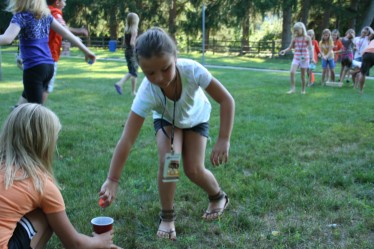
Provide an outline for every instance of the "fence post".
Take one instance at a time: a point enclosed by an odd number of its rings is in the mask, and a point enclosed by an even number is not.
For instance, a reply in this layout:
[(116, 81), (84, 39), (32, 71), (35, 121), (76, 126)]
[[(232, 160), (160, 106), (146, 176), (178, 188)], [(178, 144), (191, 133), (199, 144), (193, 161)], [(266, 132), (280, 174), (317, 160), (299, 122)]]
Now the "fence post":
[(0, 82), (2, 79), (2, 59), (1, 46), (0, 47)]
[(276, 41), (272, 40), (272, 60), (274, 58), (275, 52), (275, 42)]

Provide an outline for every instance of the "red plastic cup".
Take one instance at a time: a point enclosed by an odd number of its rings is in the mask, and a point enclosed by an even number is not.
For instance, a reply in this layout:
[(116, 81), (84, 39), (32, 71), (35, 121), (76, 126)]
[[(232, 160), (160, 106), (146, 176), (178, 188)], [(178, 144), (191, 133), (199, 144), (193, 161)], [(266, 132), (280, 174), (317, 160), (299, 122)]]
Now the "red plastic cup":
[(91, 224), (93, 225), (93, 231), (98, 234), (101, 234), (109, 231), (112, 230), (114, 221), (112, 217), (98, 216), (100, 217), (96, 217), (91, 220)]

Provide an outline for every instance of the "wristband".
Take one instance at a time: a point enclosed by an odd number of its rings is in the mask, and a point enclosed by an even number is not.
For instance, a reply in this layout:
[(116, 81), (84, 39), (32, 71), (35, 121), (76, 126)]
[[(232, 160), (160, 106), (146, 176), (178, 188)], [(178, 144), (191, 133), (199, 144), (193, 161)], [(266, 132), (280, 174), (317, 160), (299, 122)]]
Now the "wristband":
[(119, 179), (115, 177), (112, 177), (108, 176), (107, 179), (109, 179), (109, 180), (114, 182), (117, 183), (119, 182)]

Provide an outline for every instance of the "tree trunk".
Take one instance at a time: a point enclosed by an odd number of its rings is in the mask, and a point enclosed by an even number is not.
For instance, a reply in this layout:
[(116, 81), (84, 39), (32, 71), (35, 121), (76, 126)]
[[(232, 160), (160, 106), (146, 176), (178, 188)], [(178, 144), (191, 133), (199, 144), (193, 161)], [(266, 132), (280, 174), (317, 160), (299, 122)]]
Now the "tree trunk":
[[(353, 13), (357, 13), (359, 1), (355, 0), (351, 0), (350, 5), (350, 9)], [(350, 23), (350, 27), (354, 28), (354, 29), (358, 28), (356, 27), (357, 19), (357, 14), (356, 14), (354, 18), (353, 17)]]
[(292, 36), (291, 32), (292, 24), (292, 10), (291, 5), (288, 5), (284, 4), (283, 7), (283, 13), (282, 32), (282, 49), (287, 48), (291, 42)]
[(207, 28), (206, 26), (205, 33), (205, 43), (204, 41), (205, 46), (204, 50), (205, 52), (210, 48), (209, 43), (210, 32), (210, 28)]
[(371, 26), (372, 23), (374, 19), (374, 0), (371, 0), (369, 7), (367, 10), (366, 15), (365, 14), (363, 22), (361, 26), (361, 31), (363, 27), (367, 26)]
[(301, 9), (301, 22), (303, 22), (307, 28), (308, 26), (308, 21), (310, 6), (310, 0), (303, 0), (301, 4), (302, 4)]
[(118, 24), (116, 18), (116, 11), (117, 7), (116, 6), (112, 6), (112, 8), (110, 10), (109, 24), (110, 38), (112, 40), (117, 40), (117, 34)]
[(242, 55), (249, 51), (249, 27), (250, 23), (249, 16), (249, 9), (247, 9), (244, 18), (243, 16), (242, 25), (242, 33), (241, 46), (242, 48), (240, 52), (240, 55)]
[(169, 17), (169, 33), (173, 40), (176, 41), (175, 32), (176, 34), (176, 27), (175, 23), (177, 12), (176, 0), (170, 0)]
[(319, 28), (319, 33), (322, 34), (322, 31), (327, 28), (329, 28), (330, 24), (331, 12), (331, 8), (329, 4), (327, 4), (324, 12), (322, 15), (322, 23)]

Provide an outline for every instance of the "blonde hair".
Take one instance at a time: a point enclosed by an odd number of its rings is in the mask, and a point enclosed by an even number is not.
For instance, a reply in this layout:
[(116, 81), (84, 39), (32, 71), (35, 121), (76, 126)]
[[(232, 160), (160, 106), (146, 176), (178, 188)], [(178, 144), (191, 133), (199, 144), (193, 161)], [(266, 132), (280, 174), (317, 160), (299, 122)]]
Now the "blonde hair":
[(311, 35), (311, 36), (312, 41), (315, 37), (315, 33), (313, 29), (309, 29), (307, 32), (307, 34), (310, 33)]
[(302, 31), (302, 36), (307, 36), (306, 28), (304, 24), (305, 23), (299, 22), (297, 22), (296, 24), (295, 22), (294, 29), (301, 29)]
[(335, 29), (330, 33), (332, 34), (336, 34), (337, 39), (341, 38), (340, 37), (340, 33), (339, 30)]
[(325, 34), (329, 34), (329, 38), (327, 42), (328, 42), (330, 46), (333, 46), (334, 44), (331, 34), (331, 31), (328, 29), (324, 29), (322, 33), (321, 39), (320, 43), (323, 43), (327, 41), (325, 39), (324, 41), (324, 36)]
[(56, 144), (61, 125), (57, 116), (51, 111), (42, 105), (27, 103), (17, 107), (10, 113), (3, 126), (0, 135), (0, 170), (4, 171), (4, 183), (6, 189), (12, 186), (13, 182), (19, 180), (23, 180), (30, 177), (37, 192), (43, 193), (44, 182), (48, 176), (55, 182), (53, 175), (52, 162)]
[(51, 13), (46, 2), (46, 0), (9, 0), (8, 6), (7, 6), (6, 10), (14, 14), (20, 12), (29, 11), (34, 14), (35, 18), (39, 19), (46, 16)]
[(138, 29), (139, 18), (137, 14), (132, 12), (131, 12), (127, 15), (126, 22), (125, 33), (137, 33)]

